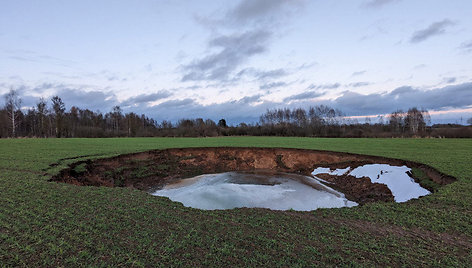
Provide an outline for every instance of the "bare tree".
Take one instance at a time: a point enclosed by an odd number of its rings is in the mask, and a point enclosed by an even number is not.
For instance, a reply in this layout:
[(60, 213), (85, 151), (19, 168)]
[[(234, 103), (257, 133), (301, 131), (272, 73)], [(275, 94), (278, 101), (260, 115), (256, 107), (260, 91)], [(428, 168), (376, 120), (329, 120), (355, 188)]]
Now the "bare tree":
[(79, 108), (75, 106), (72, 106), (70, 109), (68, 117), (69, 117), (69, 123), (70, 133), (72, 137), (74, 137), (76, 136), (77, 128), (79, 120)]
[(223, 128), (227, 128), (227, 124), (225, 119), (220, 119), (218, 122), (218, 127)]
[(48, 113), (46, 100), (44, 98), (40, 98), (39, 102), (36, 105), (38, 118), (39, 120), (39, 128), (38, 126), (40, 136), (45, 137), (47, 132), (46, 124), (46, 120), (47, 114)]
[(383, 125), (384, 123), (384, 116), (383, 115), (379, 115), (378, 118), (378, 124)]
[(424, 115), (428, 112), (424, 110), (420, 111), (415, 107), (409, 109), (405, 118), (405, 125), (411, 132), (411, 133), (415, 134), (421, 131), (424, 131), (426, 124), (424, 116)]
[(56, 136), (61, 138), (62, 134), (63, 124), (65, 109), (65, 105), (60, 97), (56, 96), (54, 96), (51, 100), (54, 113), (55, 113), (56, 131)]
[(307, 122), (307, 115), (305, 110), (301, 108), (298, 108), (294, 110), (293, 111), (291, 114), (292, 121), (294, 121), (295, 125), (302, 127), (306, 126)]
[(472, 125), (472, 117), (468, 119), (467, 122), (469, 125)]
[[(172, 122), (171, 121), (163, 120), (161, 124), (161, 128), (165, 129), (169, 129), (173, 128)], [(219, 124), (220, 127), (220, 122), (225, 119), (221, 119), (218, 124)]]
[(20, 99), (16, 90), (10, 89), (9, 93), (5, 96), (5, 99), (6, 103), (5, 108), (7, 111), (8, 117), (11, 124), (12, 133), (12, 137), (16, 137), (16, 129), (20, 123), (18, 119), (19, 115), (19, 111), (21, 108), (21, 99)]
[(122, 116), (122, 111), (120, 106), (114, 106), (113, 109), (112, 114), (113, 126), (113, 130), (115, 131), (119, 131), (120, 129), (120, 121), (123, 115)]
[(431, 115), (430, 117), (429, 111), (423, 108), (421, 111), (422, 115), (424, 120), (425, 126), (431, 124)]
[(404, 118), (403, 114), (404, 114), (402, 110), (398, 110), (390, 114), (389, 119), (389, 124), (393, 132), (402, 132), (403, 130), (404, 122)]

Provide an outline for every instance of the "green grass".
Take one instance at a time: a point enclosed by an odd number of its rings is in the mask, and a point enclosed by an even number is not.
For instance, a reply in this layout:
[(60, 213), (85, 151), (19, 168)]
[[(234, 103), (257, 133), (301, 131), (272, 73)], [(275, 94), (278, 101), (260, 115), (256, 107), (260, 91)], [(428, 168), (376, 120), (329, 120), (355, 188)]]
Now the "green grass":
[(86, 172), (87, 168), (86, 170), (86, 164), (84, 163), (82, 163), (78, 165), (73, 168), (73, 171), (78, 174)]
[(437, 192), (441, 186), (441, 185), (431, 180), (424, 171), (418, 168), (412, 167), (411, 170), (411, 174), (422, 186), (426, 188), (430, 191), (433, 192)]
[[(154, 138), (88, 139), (28, 139), (0, 140), (0, 266), (164, 266), (304, 266), (470, 266), (472, 259), (472, 139), (332, 139), (257, 137), (229, 137), (225, 138)], [(440, 188), (432, 195), (405, 203), (376, 203), (354, 208), (324, 209), (311, 212), (275, 211), (264, 209), (238, 209), (222, 211), (203, 211), (184, 207), (166, 198), (152, 196), (140, 191), (126, 188), (80, 187), (68, 184), (48, 182), (49, 177), (73, 162), (153, 149), (176, 147), (199, 147), (204, 146), (244, 146), (301, 148), (339, 151), (399, 158), (425, 163), (457, 178), (457, 182)], [(147, 171), (143, 170), (139, 173), (144, 177)]]

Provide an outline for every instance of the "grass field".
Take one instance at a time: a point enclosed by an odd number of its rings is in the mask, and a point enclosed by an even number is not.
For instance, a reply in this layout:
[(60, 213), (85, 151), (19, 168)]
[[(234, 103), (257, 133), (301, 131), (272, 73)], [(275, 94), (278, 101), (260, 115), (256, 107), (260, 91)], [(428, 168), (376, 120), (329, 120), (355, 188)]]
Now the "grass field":
[[(94, 139), (28, 139), (0, 140), (0, 266), (166, 266), (196, 265), (203, 266), (307, 266), (311, 265), (328, 266), (472, 266), (472, 139), (332, 139), (257, 137), (229, 137), (225, 138), (146, 138)], [(376, 203), (354, 208), (324, 209), (311, 212), (275, 211), (264, 209), (238, 209), (222, 211), (202, 211), (184, 207), (180, 204), (136, 190), (125, 188), (81, 187), (59, 183), (48, 182), (49, 177), (73, 162), (89, 158), (97, 158), (152, 149), (175, 147), (199, 147), (203, 146), (248, 146), (305, 148), (349, 152), (405, 159), (425, 163), (457, 178), (457, 182), (443, 187), (435, 194), (405, 203)]]

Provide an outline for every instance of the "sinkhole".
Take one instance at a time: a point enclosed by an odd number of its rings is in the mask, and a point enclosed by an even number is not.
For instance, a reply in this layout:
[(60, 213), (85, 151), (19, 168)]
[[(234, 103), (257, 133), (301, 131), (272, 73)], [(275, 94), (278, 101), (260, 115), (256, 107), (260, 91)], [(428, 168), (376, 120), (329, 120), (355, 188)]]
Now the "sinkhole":
[(242, 207), (268, 208), (275, 210), (296, 210), (305, 211), (320, 208), (330, 208), (349, 207), (374, 202), (407, 202), (435, 192), (443, 185), (454, 182), (456, 179), (440, 172), (430, 166), (410, 161), (374, 156), (335, 152), (300, 149), (274, 148), (212, 147), (208, 148), (179, 148), (142, 152), (101, 159), (80, 161), (72, 164), (50, 180), (84, 186), (126, 187), (142, 190), (156, 196), (165, 196), (186, 206), (201, 209), (228, 209)]

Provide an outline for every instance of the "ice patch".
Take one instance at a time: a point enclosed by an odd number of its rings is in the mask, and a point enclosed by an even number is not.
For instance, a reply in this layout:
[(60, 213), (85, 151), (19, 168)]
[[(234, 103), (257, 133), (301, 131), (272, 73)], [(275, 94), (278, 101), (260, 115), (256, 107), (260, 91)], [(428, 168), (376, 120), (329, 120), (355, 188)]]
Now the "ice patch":
[(202, 175), (191, 179), (190, 183), (169, 185), (164, 188), (153, 193), (153, 195), (169, 197), (171, 200), (181, 202), (184, 206), (208, 210), (217, 209), (227, 209), (243, 207), (249, 207), (268, 208), (276, 210), (287, 210), (292, 209), (300, 211), (308, 211), (320, 208), (328, 208), (349, 207), (356, 206), (357, 203), (347, 200), (343, 194), (316, 182), (315, 185), (310, 186), (299, 181), (280, 174), (267, 176), (243, 173), (231, 172), (226, 173)]
[(330, 168), (326, 168), (318, 167), (320, 168), (316, 168), (311, 174), (314, 176), (315, 176), (319, 174), (326, 174), (338, 176), (346, 174), (350, 169), (350, 167), (348, 167), (344, 169), (337, 169), (332, 171)]
[(417, 183), (407, 174), (411, 169), (405, 166), (393, 166), (386, 164), (370, 164), (368, 165), (360, 166), (349, 172), (349, 168), (343, 169), (337, 169), (332, 171), (328, 168), (324, 168), (320, 167), (315, 169), (312, 174), (314, 176), (325, 173), (338, 176), (346, 174), (353, 176), (357, 178), (366, 177), (370, 178), (372, 183), (377, 183), (384, 184), (389, 188), (393, 195), (396, 202), (405, 202), (411, 199), (416, 198), (430, 194), (430, 192), (422, 187)]

